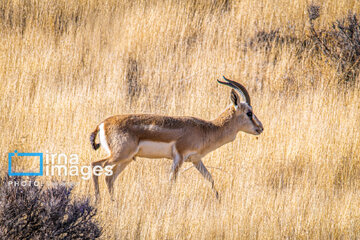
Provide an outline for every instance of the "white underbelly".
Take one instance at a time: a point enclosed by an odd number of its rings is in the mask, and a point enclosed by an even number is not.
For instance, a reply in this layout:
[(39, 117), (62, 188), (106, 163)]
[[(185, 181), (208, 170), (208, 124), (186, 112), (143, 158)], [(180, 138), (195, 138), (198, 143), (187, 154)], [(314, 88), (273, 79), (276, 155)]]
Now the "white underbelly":
[(136, 156), (140, 157), (153, 158), (172, 158), (172, 154), (174, 143), (175, 142), (165, 142), (145, 141), (140, 141), (139, 144), (138, 152), (137, 152)]

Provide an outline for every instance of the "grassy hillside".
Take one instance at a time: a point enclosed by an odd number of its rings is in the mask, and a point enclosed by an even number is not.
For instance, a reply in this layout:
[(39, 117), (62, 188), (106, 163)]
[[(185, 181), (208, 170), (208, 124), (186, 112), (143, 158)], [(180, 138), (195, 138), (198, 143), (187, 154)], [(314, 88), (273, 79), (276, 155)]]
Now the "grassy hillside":
[[(83, 165), (102, 158), (106, 152), (91, 150), (89, 135), (100, 121), (110, 115), (132, 113), (151, 113), (171, 115), (188, 115), (213, 120), (229, 103), (230, 89), (216, 83), (216, 79), (224, 75), (245, 85), (250, 92), (254, 112), (264, 125), (265, 132), (257, 138), (240, 132), (235, 141), (209, 154), (203, 161), (212, 174), (222, 199), (217, 202), (209, 185), (194, 168), (182, 171), (192, 165), (184, 164), (177, 183), (170, 189), (168, 179), (171, 162), (163, 159), (140, 159), (130, 164), (115, 182), (116, 202), (111, 202), (102, 177), (100, 186), (102, 195), (98, 217), (105, 227), (104, 239), (224, 239), (268, 239), (279, 238), (302, 239), (360, 239), (360, 104), (359, 77), (354, 78), (351, 83), (343, 83), (342, 77), (335, 65), (314, 45), (304, 45), (311, 37), (307, 6), (312, 2), (303, 0), (285, 1), (230, 1), (175, 1), (96, 1), (15, 0), (0, 2), (0, 87), (1, 159), (0, 172), (7, 173), (7, 153), (16, 149), (21, 152), (77, 153)], [(321, 16), (313, 22), (317, 29), (331, 30), (331, 23), (346, 16), (349, 10), (360, 13), (360, 2), (355, 0), (318, 1)], [(68, 177), (63, 180), (79, 182), (74, 191), (80, 196), (95, 194), (91, 181)]]

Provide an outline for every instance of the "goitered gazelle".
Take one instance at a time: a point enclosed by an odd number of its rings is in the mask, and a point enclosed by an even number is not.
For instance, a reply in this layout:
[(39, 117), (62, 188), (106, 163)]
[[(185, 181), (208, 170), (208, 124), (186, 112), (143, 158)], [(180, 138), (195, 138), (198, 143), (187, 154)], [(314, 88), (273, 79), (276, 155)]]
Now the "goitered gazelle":
[[(95, 150), (101, 146), (108, 152), (109, 156), (101, 160), (92, 163), (92, 167), (114, 165), (113, 170), (113, 174), (105, 177), (106, 182), (112, 201), (113, 199), (113, 186), (114, 182), (118, 176), (135, 157), (158, 158), (167, 158), (173, 160), (170, 176), (170, 179), (175, 181), (177, 177), (179, 169), (184, 162), (192, 162), (196, 169), (202, 174), (204, 178), (211, 182), (212, 186), (217, 198), (219, 196), (214, 184), (214, 180), (204, 165), (201, 159), (207, 154), (225, 144), (234, 141), (238, 132), (241, 131), (251, 134), (258, 135), (263, 132), (263, 125), (254, 114), (251, 106), (250, 97), (245, 87), (238, 83), (223, 77), (226, 82), (218, 81), (218, 83), (223, 84), (232, 88), (230, 97), (232, 104), (227, 107), (216, 119), (209, 121), (193, 117), (175, 117), (145, 114), (127, 115), (118, 115), (109, 117), (99, 124), (91, 135), (90, 139), (92, 146)], [(96, 199), (99, 199), (99, 190), (98, 177), (93, 173), (93, 180), (95, 189)], [(95, 138), (99, 131), (100, 144), (95, 142)], [(239, 95), (246, 101), (241, 101)]]

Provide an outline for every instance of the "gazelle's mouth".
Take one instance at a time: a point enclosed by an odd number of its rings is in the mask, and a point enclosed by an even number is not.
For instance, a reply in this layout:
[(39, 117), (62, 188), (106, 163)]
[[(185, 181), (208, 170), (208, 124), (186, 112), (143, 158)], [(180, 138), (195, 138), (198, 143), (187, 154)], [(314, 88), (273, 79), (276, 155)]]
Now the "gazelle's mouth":
[(257, 132), (257, 135), (261, 134), (263, 131), (264, 130), (258, 129), (254, 130)]

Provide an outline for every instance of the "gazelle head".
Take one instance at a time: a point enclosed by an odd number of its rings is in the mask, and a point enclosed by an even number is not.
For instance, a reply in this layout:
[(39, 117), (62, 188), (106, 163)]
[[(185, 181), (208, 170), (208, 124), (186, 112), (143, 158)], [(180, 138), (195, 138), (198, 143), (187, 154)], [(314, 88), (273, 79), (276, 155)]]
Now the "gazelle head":
[[(258, 119), (253, 112), (251, 105), (250, 97), (245, 87), (238, 83), (234, 81), (228, 79), (223, 76), (223, 77), (226, 82), (223, 82), (217, 79), (218, 83), (226, 85), (232, 88), (231, 92), (231, 96), (230, 98), (235, 109), (235, 114), (236, 120), (239, 130), (251, 134), (258, 135), (263, 132), (263, 125)], [(241, 95), (244, 101), (241, 101), (240, 97)]]

